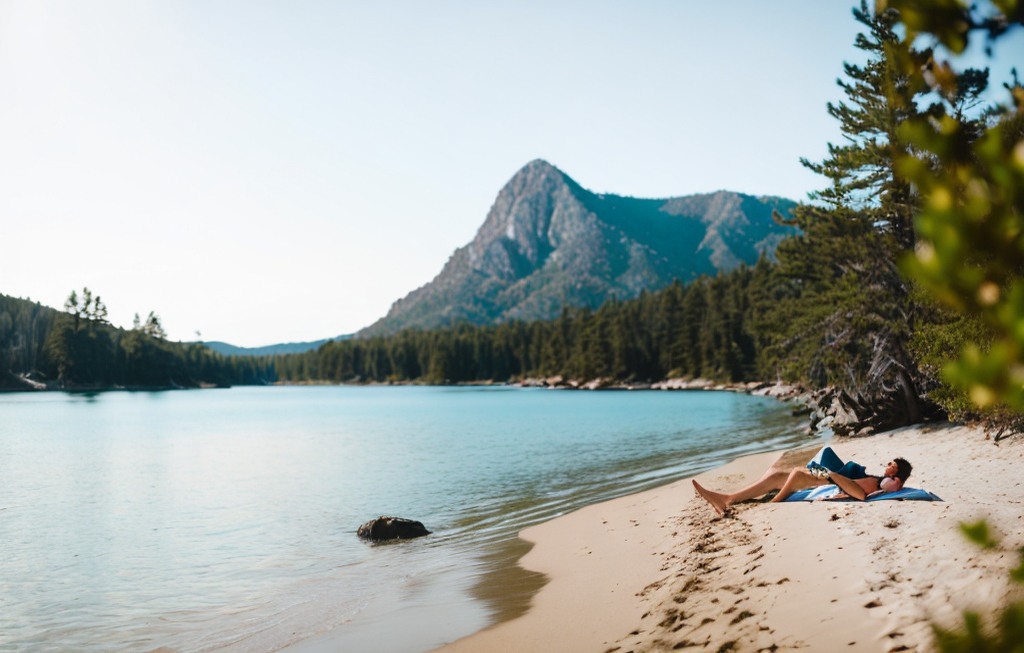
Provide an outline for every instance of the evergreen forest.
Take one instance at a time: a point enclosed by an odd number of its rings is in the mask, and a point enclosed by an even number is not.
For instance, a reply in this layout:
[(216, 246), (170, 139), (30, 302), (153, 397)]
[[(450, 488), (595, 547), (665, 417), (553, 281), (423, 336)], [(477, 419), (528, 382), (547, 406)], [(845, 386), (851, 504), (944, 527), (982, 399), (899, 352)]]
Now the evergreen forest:
[(158, 316), (151, 312), (144, 322), (137, 318), (133, 329), (127, 330), (113, 327), (106, 320), (106, 308), (99, 296), (93, 297), (87, 288), (80, 294), (72, 292), (65, 305), (65, 311), (59, 311), (28, 300), (0, 295), (0, 389), (22, 389), (45, 386), (66, 389), (151, 388), (187, 388), (264, 383), (276, 380), (268, 362), (255, 359), (222, 357), (200, 344), (175, 343), (167, 341)]

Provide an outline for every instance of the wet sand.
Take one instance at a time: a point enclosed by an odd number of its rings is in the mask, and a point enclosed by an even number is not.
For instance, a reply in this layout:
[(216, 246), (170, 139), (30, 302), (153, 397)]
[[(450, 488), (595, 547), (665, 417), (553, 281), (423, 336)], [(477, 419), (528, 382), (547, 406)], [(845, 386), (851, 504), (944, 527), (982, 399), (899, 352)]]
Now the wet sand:
[[(994, 443), (977, 429), (947, 425), (902, 429), (865, 438), (834, 438), (830, 444), (843, 460), (857, 460), (877, 474), (892, 457), (905, 456), (915, 467), (907, 486), (927, 489), (945, 501), (742, 503), (721, 518), (694, 491), (689, 480), (588, 507), (523, 531), (521, 537), (535, 546), (519, 562), (524, 569), (548, 577), (527, 613), (440, 648), (441, 653), (524, 651), (583, 652), (701, 650), (757, 651), (761, 650), (932, 651), (931, 621), (953, 627), (965, 608), (989, 614), (1021, 589), (1009, 581), (1008, 571), (1020, 562), (1016, 550), (1024, 545), (1024, 437)], [(715, 491), (733, 489), (759, 477), (772, 463), (784, 467), (807, 462), (815, 450), (748, 456), (696, 477)], [(997, 550), (983, 551), (963, 538), (957, 524), (985, 518), (1002, 539)]]

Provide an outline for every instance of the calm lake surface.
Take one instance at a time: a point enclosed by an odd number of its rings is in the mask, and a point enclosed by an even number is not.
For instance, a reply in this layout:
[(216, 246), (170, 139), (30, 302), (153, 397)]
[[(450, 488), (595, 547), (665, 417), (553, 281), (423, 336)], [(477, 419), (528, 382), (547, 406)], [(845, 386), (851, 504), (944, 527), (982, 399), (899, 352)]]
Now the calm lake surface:
[[(335, 628), (320, 650), (366, 650), (412, 652), (440, 645), (522, 611), (541, 581), (514, 566), (526, 548), (515, 536), (520, 529), (586, 505), (683, 478), (745, 454), (811, 443), (785, 405), (770, 399), (724, 392), (583, 392), (495, 387), (336, 387), (331, 386), (77, 395), (58, 393), (0, 395), (0, 650), (5, 651), (236, 651), (273, 651)], [(422, 520), (434, 534), (414, 541), (374, 546), (355, 538), (358, 525), (381, 514)], [(406, 641), (397, 630), (418, 629), (414, 641)]]

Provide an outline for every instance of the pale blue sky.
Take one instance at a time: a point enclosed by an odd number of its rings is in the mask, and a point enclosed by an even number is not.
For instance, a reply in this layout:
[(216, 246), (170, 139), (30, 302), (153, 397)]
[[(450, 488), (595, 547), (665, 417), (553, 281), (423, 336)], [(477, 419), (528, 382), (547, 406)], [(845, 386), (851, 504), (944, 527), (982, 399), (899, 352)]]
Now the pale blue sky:
[[(530, 159), (545, 158), (591, 190), (645, 197), (665, 197), (724, 189), (802, 199), (822, 182), (799, 165), (799, 156), (820, 159), (839, 133), (824, 104), (842, 98), (835, 84), (844, 60), (862, 60), (852, 45), (858, 26), (844, 1), (729, 2), (645, 1), (597, 2), (347, 2), (208, 0), (184, 2), (0, 0), (0, 292), (60, 306), (70, 290), (86, 285), (102, 296), (116, 325), (129, 326), (134, 312), (158, 311), (173, 339), (205, 338), (249, 346), (316, 339), (355, 331), (385, 314), (392, 302), (433, 278), (456, 248), (470, 241), (503, 184)], [(1019, 35), (996, 52), (999, 83), (1024, 49)]]

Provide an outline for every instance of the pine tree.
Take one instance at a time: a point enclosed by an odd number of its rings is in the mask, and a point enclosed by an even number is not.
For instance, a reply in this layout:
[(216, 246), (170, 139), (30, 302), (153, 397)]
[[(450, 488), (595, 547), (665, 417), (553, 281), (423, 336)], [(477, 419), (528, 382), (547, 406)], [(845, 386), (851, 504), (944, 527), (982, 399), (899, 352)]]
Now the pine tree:
[(820, 204), (799, 206), (788, 222), (802, 229), (802, 235), (781, 244), (777, 252), (782, 286), (775, 291), (789, 298), (759, 316), (758, 331), (768, 335), (759, 359), (759, 369), (773, 368), (778, 373), (820, 385), (834, 385), (851, 397), (860, 417), (873, 413), (868, 421), (881, 428), (919, 421), (931, 408), (920, 405), (921, 386), (928, 381), (908, 349), (917, 314), (908, 282), (900, 274), (897, 263), (902, 252), (914, 250), (913, 220), (919, 199), (896, 165), (910, 149), (900, 126), (919, 115), (917, 102), (928, 89), (918, 77), (908, 74), (894, 57), (893, 48), (900, 40), (896, 27), (900, 16), (895, 10), (870, 11), (864, 0), (852, 14), (867, 30), (857, 36), (855, 46), (869, 56), (865, 65), (844, 64), (847, 81), (838, 81), (847, 100), (828, 106), (828, 113), (838, 120), (846, 142), (840, 146), (829, 144), (829, 155), (822, 163), (801, 162), (830, 180), (829, 187), (811, 195)]
[(844, 63), (844, 71), (848, 80), (836, 80), (848, 100), (827, 104), (827, 112), (839, 122), (845, 141), (842, 145), (829, 144), (829, 156), (819, 164), (801, 158), (802, 165), (830, 179), (832, 186), (811, 194), (812, 199), (820, 200), (829, 208), (851, 208), (869, 212), (874, 223), (890, 233), (900, 251), (912, 250), (915, 242), (913, 223), (916, 200), (909, 183), (894, 171), (895, 161), (907, 153), (909, 147), (899, 134), (899, 125), (918, 115), (917, 98), (929, 90), (916, 77), (906, 74), (888, 52), (900, 39), (895, 30), (900, 15), (894, 10), (871, 12), (865, 0), (861, 0), (860, 8), (853, 10), (854, 18), (868, 30), (857, 35), (854, 46), (868, 55), (868, 61), (863, 65)]
[(155, 312), (151, 311), (142, 327), (143, 332), (153, 338), (160, 340), (166, 339), (166, 334), (160, 318)]

